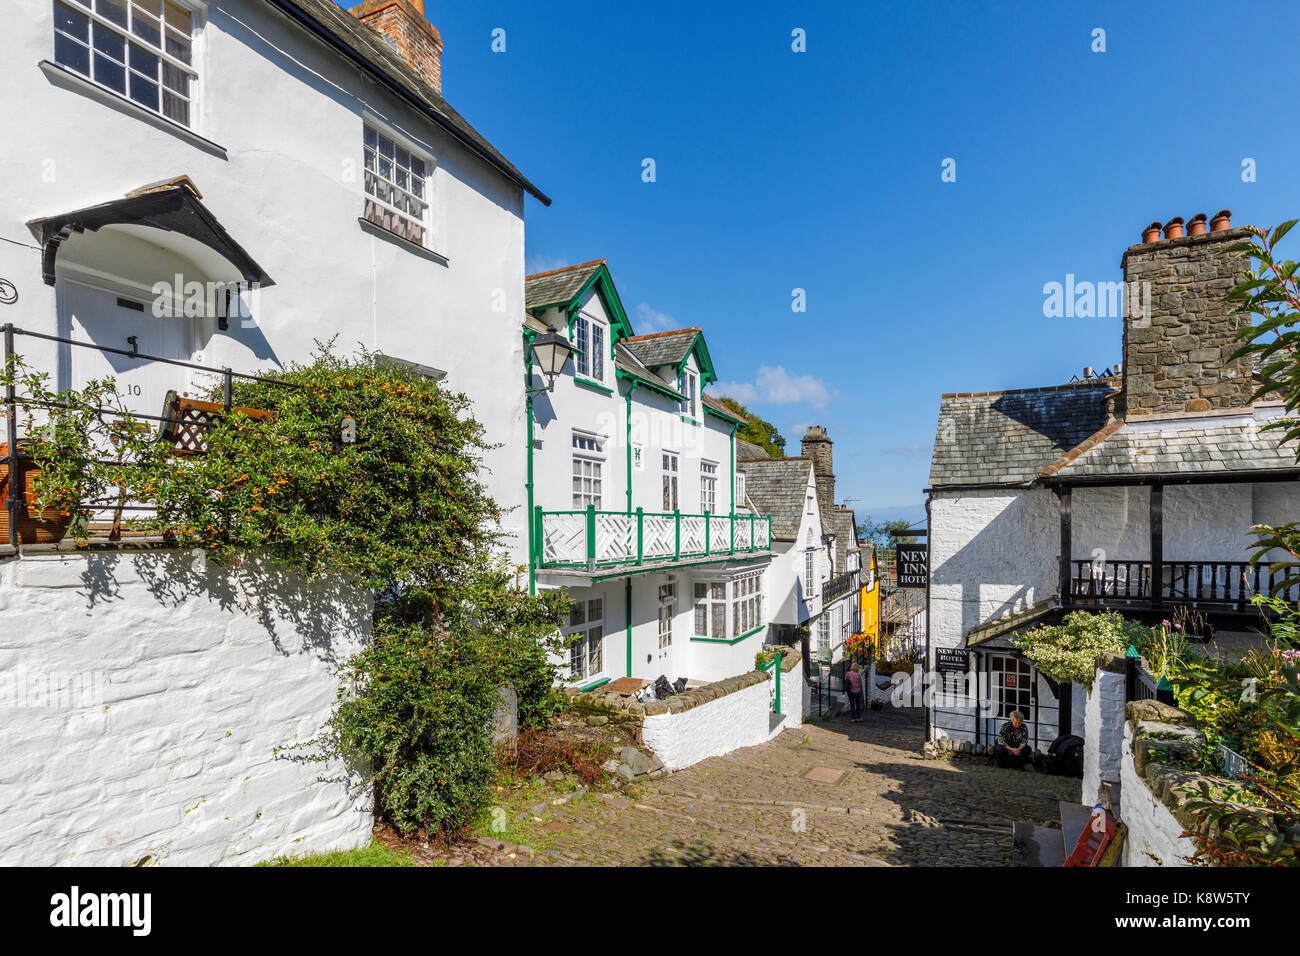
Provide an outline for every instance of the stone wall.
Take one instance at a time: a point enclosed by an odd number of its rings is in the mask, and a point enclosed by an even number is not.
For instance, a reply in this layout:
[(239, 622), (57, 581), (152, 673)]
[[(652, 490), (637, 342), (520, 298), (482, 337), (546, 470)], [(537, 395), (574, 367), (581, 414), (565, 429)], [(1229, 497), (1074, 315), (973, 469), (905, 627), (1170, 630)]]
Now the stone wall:
[(1150, 315), (1128, 308), (1124, 328), (1124, 391), (1116, 410), (1119, 416), (1128, 417), (1249, 407), (1253, 386), (1249, 358), (1229, 359), (1239, 345), (1234, 338), (1236, 331), (1250, 324), (1250, 315), (1233, 313), (1233, 305), (1222, 298), (1237, 282), (1246, 262), (1225, 250), (1232, 244), (1250, 238), (1245, 229), (1231, 229), (1202, 236), (1160, 241), (1132, 246), (1124, 253), (1123, 264), (1126, 288), (1137, 288), (1140, 302), (1149, 286)]
[(1120, 780), (1120, 769), (1124, 748), (1126, 688), (1126, 660), (1122, 655), (1106, 654), (1098, 661), (1093, 682), (1083, 703), (1084, 719), (1084, 761), (1081, 802), (1091, 806), (1099, 801), (1102, 782), (1116, 782)]
[(810, 691), (803, 675), (800, 652), (783, 647), (780, 678), (782, 719), (778, 722), (772, 712), (773, 697), (772, 674), (760, 669), (695, 688), (667, 699), (642, 702), (600, 689), (581, 696), (594, 705), (608, 707), (640, 721), (640, 737), (645, 746), (653, 751), (669, 771), (685, 768), (704, 759), (763, 742), (786, 729), (800, 726), (810, 707)]
[(370, 637), (370, 593), (333, 582), (311, 583), (246, 562), (239, 568), (196, 567), (191, 557), (169, 549), (29, 554), (0, 563), (0, 656), (4, 759), (0, 766), (0, 865), (250, 865), (277, 855), (359, 847), (369, 842), (372, 822), (368, 795), (348, 785), (357, 779), (340, 766), (312, 761), (298, 747), (316, 735), (332, 710), (338, 687), (337, 664), (363, 648)]

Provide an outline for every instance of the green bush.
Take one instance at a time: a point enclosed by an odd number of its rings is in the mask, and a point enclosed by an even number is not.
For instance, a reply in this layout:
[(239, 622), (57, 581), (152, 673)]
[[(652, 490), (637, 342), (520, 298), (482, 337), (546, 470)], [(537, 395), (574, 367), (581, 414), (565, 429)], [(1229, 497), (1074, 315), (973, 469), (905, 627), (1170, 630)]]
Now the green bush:
[(375, 633), (373, 646), (351, 661), (351, 675), (357, 687), (342, 687), (330, 727), (334, 753), (358, 756), (371, 764), (380, 813), (400, 832), (421, 828), (454, 835), (471, 826), (488, 806), (491, 781), (497, 769), (491, 726), (499, 698), (496, 692), (498, 674), (492, 664), (494, 656), (482, 634), (457, 635), (437, 634), (421, 626), (388, 624)]
[(1095, 613), (1076, 611), (1066, 616), (1062, 624), (1041, 626), (1023, 634), (1016, 634), (1012, 641), (1043, 674), (1057, 682), (1072, 682), (1090, 686), (1093, 680), (1097, 658), (1104, 653), (1124, 654), (1130, 645), (1142, 648), (1151, 634), (1147, 628), (1114, 612)]

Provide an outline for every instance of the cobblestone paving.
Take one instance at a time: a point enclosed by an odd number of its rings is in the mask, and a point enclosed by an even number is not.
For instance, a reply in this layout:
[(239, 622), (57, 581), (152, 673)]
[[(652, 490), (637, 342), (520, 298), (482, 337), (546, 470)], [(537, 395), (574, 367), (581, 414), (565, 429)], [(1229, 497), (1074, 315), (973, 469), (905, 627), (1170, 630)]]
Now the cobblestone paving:
[[(509, 865), (909, 865), (950, 866), (1009, 865), (1012, 821), (1057, 824), (1059, 799), (1078, 799), (1078, 780), (996, 768), (983, 760), (968, 758), (928, 760), (920, 756), (924, 716), (920, 710), (886, 710), (869, 713), (856, 725), (843, 718), (789, 730), (768, 743), (740, 750), (648, 783), (636, 799), (610, 794), (584, 794), (558, 806), (533, 794), (507, 806), (514, 832), (506, 837), (535, 848), (533, 853), (497, 861)], [(816, 768), (829, 768), (838, 782), (819, 782), (804, 776)]]

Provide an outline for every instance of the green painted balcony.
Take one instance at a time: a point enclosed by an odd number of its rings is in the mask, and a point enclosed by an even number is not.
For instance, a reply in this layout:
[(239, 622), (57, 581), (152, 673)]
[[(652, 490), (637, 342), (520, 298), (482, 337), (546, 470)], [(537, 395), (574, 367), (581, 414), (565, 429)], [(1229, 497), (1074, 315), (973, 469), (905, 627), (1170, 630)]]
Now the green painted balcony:
[(593, 506), (585, 510), (548, 511), (538, 506), (534, 511), (534, 558), (537, 568), (594, 570), (621, 566), (670, 565), (714, 558), (719, 560), (769, 552), (771, 544), (771, 515), (651, 513), (638, 509), (632, 512), (597, 511)]

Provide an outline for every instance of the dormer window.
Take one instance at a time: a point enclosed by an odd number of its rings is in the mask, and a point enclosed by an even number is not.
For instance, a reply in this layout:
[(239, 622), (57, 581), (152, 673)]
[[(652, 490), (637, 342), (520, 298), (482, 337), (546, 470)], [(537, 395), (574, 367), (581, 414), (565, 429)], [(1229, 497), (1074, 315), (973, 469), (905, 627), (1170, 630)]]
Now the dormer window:
[(685, 400), (681, 403), (681, 410), (683, 415), (699, 422), (700, 417), (699, 408), (699, 396), (698, 373), (687, 369), (683, 369), (679, 372), (678, 385), (678, 390), (685, 396)]
[(597, 381), (605, 381), (605, 353), (607, 346), (607, 329), (603, 322), (579, 312), (573, 323), (572, 341), (581, 352), (575, 358), (575, 368), (578, 375)]

